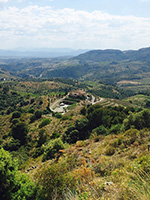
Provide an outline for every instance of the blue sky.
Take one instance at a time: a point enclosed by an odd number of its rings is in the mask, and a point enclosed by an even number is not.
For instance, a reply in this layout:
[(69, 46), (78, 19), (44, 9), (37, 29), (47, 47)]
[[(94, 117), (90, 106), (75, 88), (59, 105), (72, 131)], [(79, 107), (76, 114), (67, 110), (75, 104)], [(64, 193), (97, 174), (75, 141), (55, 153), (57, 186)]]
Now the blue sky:
[(21, 47), (24, 48), (62, 48), (85, 49), (106, 49), (110, 48), (117, 49), (137, 49), (150, 46), (150, 0), (124, 0), (126, 1), (118, 0), (29, 0), (0, 0), (0, 49), (12, 49)]

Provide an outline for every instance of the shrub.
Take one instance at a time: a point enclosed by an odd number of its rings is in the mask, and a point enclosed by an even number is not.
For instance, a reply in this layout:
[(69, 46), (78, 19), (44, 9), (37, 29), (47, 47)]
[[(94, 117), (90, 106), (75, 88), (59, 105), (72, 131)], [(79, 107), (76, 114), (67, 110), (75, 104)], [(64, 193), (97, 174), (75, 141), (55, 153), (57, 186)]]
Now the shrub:
[(105, 151), (105, 154), (109, 156), (113, 155), (115, 152), (115, 148), (112, 146), (108, 146)]
[(56, 132), (54, 132), (50, 137), (50, 139), (54, 139), (59, 138), (61, 134)]
[(45, 167), (41, 168), (37, 175), (38, 181), (38, 185), (40, 185), (42, 187), (39, 193), (38, 199), (46, 200), (59, 199), (65, 199), (64, 196), (64, 192), (65, 194), (68, 190), (70, 191), (75, 190), (76, 186), (76, 182), (73, 176), (73, 174), (68, 172), (68, 164), (65, 162), (64, 161), (57, 163), (53, 164), (48, 167)]
[(30, 117), (30, 121), (31, 123), (38, 119), (40, 119), (42, 115), (42, 111), (36, 111), (33, 116)]
[(120, 131), (122, 125), (120, 124), (115, 124), (117, 125), (112, 125), (110, 129), (108, 130), (108, 134), (118, 134)]
[(30, 118), (30, 123), (34, 122), (36, 119), (35, 115), (32, 115)]
[(19, 122), (17, 123), (12, 126), (11, 133), (14, 139), (16, 139), (20, 140), (21, 144), (25, 144), (27, 135), (28, 133), (28, 129), (27, 125), (23, 122)]
[(92, 130), (92, 133), (96, 132), (97, 135), (107, 135), (107, 129), (102, 125)]
[(64, 149), (64, 145), (61, 139), (58, 138), (58, 139), (51, 140), (48, 142), (49, 143), (43, 146), (44, 152), (43, 158), (42, 161), (44, 161), (50, 159), (55, 158), (56, 153), (60, 150), (63, 149)]
[(84, 118), (76, 120), (75, 126), (78, 131), (79, 129), (79, 131), (87, 128), (88, 122), (89, 122), (87, 118)]
[(35, 115), (36, 119), (40, 119), (42, 115), (42, 111), (36, 111), (34, 115)]
[(124, 135), (123, 142), (125, 146), (128, 146), (134, 143), (136, 140), (138, 136), (139, 132), (137, 129), (130, 129), (128, 130), (124, 133)]
[(40, 99), (39, 105), (42, 105), (43, 103), (42, 99), (41, 101)]
[(14, 151), (18, 150), (21, 145), (20, 142), (20, 140), (16, 139), (16, 140), (13, 138), (12, 138), (7, 142), (3, 145), (3, 147), (4, 149), (10, 151)]
[(58, 113), (54, 114), (54, 117), (58, 118), (58, 119), (62, 118), (62, 114), (61, 113)]
[(80, 112), (82, 115), (86, 115), (86, 108), (84, 106), (80, 111)]
[(72, 143), (76, 143), (77, 140), (82, 140), (86, 139), (89, 135), (87, 129), (88, 123), (88, 119), (84, 118), (76, 120), (75, 125), (76, 126), (72, 126), (68, 127), (68, 128), (63, 135), (62, 139), (63, 139), (64, 142), (67, 142), (71, 144)]
[(79, 140), (79, 131), (77, 129), (76, 130), (74, 126), (70, 126), (72, 127), (69, 127), (63, 135), (62, 140), (65, 142), (70, 143), (68, 144), (76, 143), (77, 140)]
[(35, 111), (33, 108), (30, 108), (26, 111), (33, 114)]
[(30, 102), (30, 104), (33, 104), (35, 100), (35, 99), (32, 98)]
[(39, 147), (46, 142), (47, 136), (47, 134), (44, 134), (45, 132), (44, 128), (43, 130), (42, 128), (39, 132), (39, 138), (37, 142), (37, 147)]
[(3, 139), (0, 138), (0, 146), (3, 142)]
[(45, 118), (45, 120), (44, 118), (40, 124), (39, 123), (39, 128), (41, 128), (49, 124), (50, 124), (51, 120), (47, 118)]
[(17, 111), (15, 111), (14, 113), (13, 111), (12, 118), (12, 119), (16, 118), (20, 118), (21, 116), (21, 112)]
[(44, 115), (49, 114), (52, 112), (51, 110), (47, 108), (48, 109), (43, 110), (43, 113)]
[(131, 113), (123, 122), (122, 130), (123, 128), (123, 130), (127, 130), (133, 127), (134, 127), (139, 130), (141, 129), (150, 127), (150, 111), (148, 109), (144, 109), (146, 110), (143, 110), (137, 113), (133, 113), (135, 114)]
[(36, 197), (36, 188), (35, 183), (33, 183), (30, 179), (25, 176), (25, 174), (20, 174), (18, 171), (18, 162), (17, 164), (16, 160), (13, 160), (10, 154), (3, 149), (0, 149), (0, 195), (1, 199), (10, 200), (17, 200), (21, 199), (26, 200), (35, 199)]
[(12, 124), (15, 124), (19, 122), (19, 120), (15, 118), (13, 119), (12, 120)]
[(142, 172), (150, 173), (150, 155), (146, 154), (144, 155), (142, 155), (138, 158), (134, 160), (134, 164), (136, 165), (136, 169), (139, 170), (144, 171)]
[(71, 119), (71, 116), (62, 116), (61, 119), (61, 121), (65, 121), (66, 120)]
[(39, 146), (38, 149), (37, 147), (32, 155), (33, 158), (37, 158), (39, 156), (43, 153), (43, 151)]

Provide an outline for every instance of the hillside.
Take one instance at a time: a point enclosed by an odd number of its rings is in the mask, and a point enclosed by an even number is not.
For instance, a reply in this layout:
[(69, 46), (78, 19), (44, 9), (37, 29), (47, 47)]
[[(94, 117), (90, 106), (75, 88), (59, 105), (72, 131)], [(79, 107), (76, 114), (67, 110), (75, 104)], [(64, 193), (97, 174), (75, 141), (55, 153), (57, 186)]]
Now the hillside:
[[(119, 86), (119, 87), (133, 90), (136, 92), (145, 92), (149, 86), (150, 62), (150, 48), (144, 48), (135, 51), (131, 50), (127, 51), (113, 50), (94, 50), (84, 53), (72, 58), (67, 59), (63, 57), (55, 58), (18, 58), (20, 59), (10, 58), (0, 59), (0, 67), (1, 71), (5, 72), (1, 78), (5, 78), (5, 73), (9, 74), (18, 78), (39, 78), (44, 79), (57, 77), (66, 79), (70, 78), (85, 81), (85, 80), (92, 81), (99, 81), (102, 83), (106, 84)], [(9, 76), (7, 76), (7, 77), (9, 81)]]
[(150, 61), (150, 48), (142, 48), (138, 50), (129, 50), (125, 51), (109, 49), (103, 50), (95, 50), (89, 51), (85, 53), (79, 55), (75, 57), (75, 59), (85, 61), (101, 62), (114, 61), (128, 60), (129, 61), (142, 61), (146, 62)]
[[(3, 81), (0, 86), (0, 170), (1, 183), (0, 184), (0, 195), (3, 199), (10, 200), (14, 199), (51, 200), (90, 200), (113, 199), (115, 200), (126, 199), (146, 200), (150, 199), (150, 169), (149, 140), (150, 135), (149, 131), (150, 127), (150, 97), (145, 95), (137, 95), (122, 99), (105, 98), (98, 95), (102, 91), (103, 95), (122, 95), (112, 87), (111, 88), (97, 82), (77, 82), (72, 80), (54, 79), (52, 80), (25, 81), (23, 80)], [(66, 112), (62, 114), (54, 111), (59, 106), (63, 99), (64, 103), (70, 102)], [(88, 94), (88, 99), (74, 95), (67, 96), (67, 94), (80, 94), (79, 91), (83, 94)], [(93, 94), (89, 92), (93, 90)]]

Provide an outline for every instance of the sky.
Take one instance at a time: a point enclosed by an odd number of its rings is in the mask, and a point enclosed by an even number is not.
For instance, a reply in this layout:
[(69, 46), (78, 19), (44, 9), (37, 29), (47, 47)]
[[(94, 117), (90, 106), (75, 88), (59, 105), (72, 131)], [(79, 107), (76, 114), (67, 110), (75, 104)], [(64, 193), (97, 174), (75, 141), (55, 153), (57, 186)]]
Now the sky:
[(27, 49), (46, 48), (61, 48), (84, 49), (119, 49), (124, 50), (144, 48), (150, 46), (150, 0), (0, 0), (0, 49), (12, 49), (23, 48)]

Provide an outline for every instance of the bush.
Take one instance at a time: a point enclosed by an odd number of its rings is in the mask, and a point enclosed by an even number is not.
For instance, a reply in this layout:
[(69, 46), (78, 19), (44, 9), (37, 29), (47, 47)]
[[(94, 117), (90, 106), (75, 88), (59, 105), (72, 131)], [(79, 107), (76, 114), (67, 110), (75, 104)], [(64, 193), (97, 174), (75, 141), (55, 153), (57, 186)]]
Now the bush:
[(36, 111), (32, 108), (30, 108), (26, 111), (29, 113), (33, 113), (32, 114)]
[(37, 147), (32, 155), (33, 158), (37, 158), (39, 156), (44, 152), (42, 150), (39, 146), (38, 149)]
[(115, 124), (117, 125), (112, 125), (110, 129), (108, 130), (108, 134), (118, 134), (120, 131), (122, 125), (120, 124)]
[(12, 119), (16, 118), (20, 118), (21, 116), (21, 112), (17, 111), (15, 111), (14, 113), (13, 111), (12, 118)]
[(51, 113), (52, 111), (49, 109), (45, 109), (47, 110), (43, 110), (43, 114), (46, 115)]
[(33, 116), (30, 117), (30, 121), (31, 123), (38, 119), (40, 119), (42, 115), (42, 111), (36, 111)]
[(71, 119), (71, 116), (62, 116), (61, 119), (61, 121), (63, 121)]
[(16, 160), (13, 160), (10, 154), (3, 149), (0, 149), (0, 195), (1, 199), (8, 200), (17, 200), (21, 199), (26, 200), (35, 199), (36, 197), (36, 188), (35, 183), (33, 183), (30, 179), (25, 176), (25, 174), (20, 174), (18, 171), (18, 162), (17, 164)]
[(76, 120), (75, 126), (77, 130), (82, 131), (86, 129), (87, 129), (88, 122), (89, 122), (87, 118), (84, 118)]
[(102, 125), (92, 130), (92, 133), (96, 132), (97, 136), (100, 135), (107, 135), (107, 129)]
[(19, 120), (15, 118), (13, 119), (12, 120), (12, 124), (15, 124), (19, 122)]
[(28, 133), (28, 129), (27, 125), (23, 122), (19, 122), (17, 123), (12, 126), (11, 133), (14, 139), (16, 139), (20, 140), (21, 144), (25, 144), (26, 142), (26, 138)]
[(30, 123), (33, 123), (36, 119), (35, 115), (32, 115), (30, 118)]
[(45, 120), (44, 118), (40, 124), (39, 123), (39, 128), (41, 128), (49, 124), (50, 124), (51, 120), (47, 118), (45, 118)]
[(138, 136), (139, 132), (137, 129), (131, 129), (127, 130), (124, 134), (123, 143), (125, 147), (126, 147), (134, 143), (136, 140)]
[(39, 132), (39, 138), (37, 142), (37, 147), (39, 147), (46, 142), (47, 136), (47, 134), (44, 134), (45, 132), (44, 128), (43, 130), (42, 128)]
[(30, 104), (33, 104), (35, 101), (36, 100), (32, 98), (30, 102)]
[(115, 148), (112, 146), (108, 146), (105, 151), (105, 154), (109, 156), (113, 155), (115, 152)]
[(82, 115), (86, 115), (86, 108), (84, 106), (80, 111), (80, 112)]
[[(40, 185), (42, 187), (39, 193), (38, 199), (46, 200), (59, 199), (66, 199), (64, 196), (65, 193), (69, 191), (75, 190), (76, 186), (76, 182), (73, 176), (73, 173), (69, 173), (68, 170), (69, 167), (67, 163), (63, 161), (62, 162), (53, 164), (48, 167), (45, 167), (41, 168), (41, 169), (37, 175), (38, 181), (38, 185)], [(54, 199), (53, 197), (54, 195)]]
[(10, 151), (14, 151), (18, 150), (21, 145), (20, 142), (20, 140), (16, 139), (16, 140), (13, 138), (12, 138), (7, 142), (3, 145), (3, 147), (4, 149)]
[(44, 145), (43, 147), (44, 151), (44, 155), (42, 161), (48, 160), (54, 158), (55, 158), (56, 153), (60, 152), (59, 151), (59, 150), (64, 149), (64, 145), (61, 139), (57, 138), (59, 139), (50, 140), (47, 145)]
[(54, 132), (50, 137), (50, 139), (54, 139), (59, 138), (61, 134), (56, 132)]
[(79, 140), (79, 132), (76, 128), (75, 130), (75, 126), (72, 126), (68, 127), (68, 128), (65, 132), (62, 137), (63, 142), (66, 142), (70, 144), (72, 143), (76, 143), (77, 140)]
[(76, 143), (77, 140), (83, 140), (87, 138), (88, 138), (89, 135), (88, 132), (87, 128), (88, 124), (88, 120), (87, 118), (84, 118), (76, 120), (75, 125), (76, 126), (72, 126), (68, 127), (68, 128), (63, 135), (62, 139), (63, 139), (64, 142), (67, 142), (71, 144), (72, 143)]
[(34, 115), (35, 115), (36, 119), (40, 119), (42, 115), (42, 111), (36, 111)]
[(146, 110), (143, 110), (137, 113), (131, 113), (123, 122), (122, 130), (123, 128), (123, 130), (127, 130), (134, 127), (139, 130), (145, 128), (149, 128), (150, 126), (150, 111), (148, 109), (144, 109)]
[(62, 114), (61, 113), (58, 113), (54, 114), (54, 117), (58, 118), (58, 119), (62, 118)]

